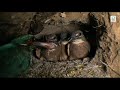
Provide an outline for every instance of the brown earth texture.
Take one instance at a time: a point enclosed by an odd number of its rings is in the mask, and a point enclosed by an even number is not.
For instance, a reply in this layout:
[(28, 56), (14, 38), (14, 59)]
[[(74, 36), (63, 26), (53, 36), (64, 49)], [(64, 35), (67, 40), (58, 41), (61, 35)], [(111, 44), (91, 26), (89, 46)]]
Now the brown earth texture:
[[(88, 56), (89, 60), (83, 62), (81, 59), (72, 60), (72, 61), (66, 60), (68, 61), (54, 62), (50, 62), (43, 59), (44, 58), (38, 59), (36, 58), (31, 54), (32, 61), (31, 59), (31, 65), (29, 69), (26, 73), (20, 75), (19, 77), (30, 78), (47, 78), (51, 77), (56, 78), (86, 78), (104, 78), (108, 77), (109, 78), (116, 77), (120, 77), (120, 25), (120, 13), (118, 12), (1, 12), (0, 15), (0, 26), (1, 24), (0, 31), (0, 45), (6, 44), (7, 43), (11, 40), (22, 35), (24, 35), (30, 33), (34, 34), (37, 39), (40, 39), (44, 34), (44, 36), (50, 34), (58, 34), (62, 32), (69, 31), (69, 32), (74, 31), (80, 29), (82, 30), (91, 47), (91, 50)], [(116, 22), (111, 22), (110, 17), (111, 16), (116, 16)]]

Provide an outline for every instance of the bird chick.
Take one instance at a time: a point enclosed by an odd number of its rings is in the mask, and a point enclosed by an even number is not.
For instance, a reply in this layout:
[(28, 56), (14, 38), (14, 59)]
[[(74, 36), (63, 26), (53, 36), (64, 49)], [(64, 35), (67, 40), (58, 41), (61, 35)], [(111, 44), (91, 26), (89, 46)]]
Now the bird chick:
[(73, 32), (72, 32), (71, 36), (71, 40), (69, 44), (68, 43), (68, 48), (69, 52), (68, 50), (69, 58), (70, 60), (79, 59), (85, 58), (89, 53), (90, 51), (90, 45), (86, 39), (85, 40), (85, 36), (84, 36), (82, 31), (78, 30)]

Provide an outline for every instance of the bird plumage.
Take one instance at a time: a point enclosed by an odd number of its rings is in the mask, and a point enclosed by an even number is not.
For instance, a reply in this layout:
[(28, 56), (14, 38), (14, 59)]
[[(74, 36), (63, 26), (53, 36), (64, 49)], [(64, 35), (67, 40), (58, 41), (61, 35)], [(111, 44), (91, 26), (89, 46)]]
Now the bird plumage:
[[(42, 46), (45, 47), (42, 52), (42, 56), (48, 61), (57, 61), (61, 58), (58, 57), (60, 57), (60, 53), (61, 49), (57, 41), (58, 39), (56, 35), (55, 34), (51, 34), (46, 36), (46, 41), (44, 45)], [(48, 47), (46, 47), (47, 44)], [(51, 49), (51, 47), (52, 47), (52, 48)]]
[(9, 43), (0, 47), (0, 77), (18, 77), (18, 75), (19, 75), (25, 71), (29, 68), (30, 64), (31, 56), (30, 58), (31, 52), (31, 51), (30, 47), (22, 46), (20, 45), (23, 43), (28, 43), (26, 42), (32, 38), (34, 37), (31, 35), (29, 35), (25, 36), (27, 35), (23, 36), (17, 38), (13, 40)]
[(84, 58), (85, 57), (89, 54), (90, 50), (90, 46), (86, 39), (85, 38), (85, 37), (82, 32), (83, 31), (78, 30), (74, 32), (73, 32), (71, 36), (71, 41), (68, 46), (69, 46), (69, 59), (71, 60)]

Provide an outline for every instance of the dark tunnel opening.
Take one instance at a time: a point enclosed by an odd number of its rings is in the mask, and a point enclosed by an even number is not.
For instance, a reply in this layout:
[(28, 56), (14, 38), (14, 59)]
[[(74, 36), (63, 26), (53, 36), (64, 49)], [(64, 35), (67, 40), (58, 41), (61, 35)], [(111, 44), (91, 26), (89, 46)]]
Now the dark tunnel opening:
[[(88, 42), (90, 43), (91, 49), (89, 55), (87, 56), (91, 58), (90, 59), (94, 58), (94, 57), (96, 53), (97, 48), (98, 50), (99, 44), (99, 40), (103, 33), (105, 29), (104, 24), (99, 27), (99, 23), (96, 21), (98, 21), (95, 17), (94, 15), (90, 14), (89, 15), (89, 23), (85, 23), (79, 22), (80, 26), (80, 28), (85, 36)], [(98, 32), (101, 31), (103, 32)], [(99, 30), (100, 29), (102, 30)]]
[[(85, 37), (89, 43), (91, 48), (90, 51), (89, 55), (88, 56), (90, 59), (91, 61), (93, 57), (94, 58), (96, 54), (96, 52), (99, 47), (99, 42), (100, 38), (104, 32), (105, 28), (104, 26), (106, 25), (102, 24), (99, 28), (99, 24), (100, 24), (97, 19), (93, 14), (89, 14), (89, 22), (85, 23), (73, 21), (70, 22), (76, 24), (83, 33)], [(36, 41), (41, 42), (39, 41), (43, 42), (47, 42), (45, 40), (46, 35), (42, 35), (44, 36), (40, 36), (42, 37), (37, 40), (36, 38)], [(60, 38), (60, 33), (64, 33), (66, 32), (61, 32), (59, 33), (54, 33), (57, 35), (58, 39), (58, 41), (62, 40)], [(67, 31), (68, 35), (67, 37), (69, 41), (69, 38), (71, 34), (68, 34), (72, 31), (68, 32), (70, 31)]]

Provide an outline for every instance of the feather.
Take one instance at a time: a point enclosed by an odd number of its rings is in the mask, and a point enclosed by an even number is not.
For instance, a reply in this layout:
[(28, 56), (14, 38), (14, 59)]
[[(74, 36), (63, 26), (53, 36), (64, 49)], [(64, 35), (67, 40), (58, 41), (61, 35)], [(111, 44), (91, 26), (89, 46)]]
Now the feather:
[(28, 40), (29, 40), (29, 36), (22, 36), (24, 37), (20, 37), (18, 38), (13, 40), (12, 42), (7, 44), (0, 47), (0, 77), (16, 77), (25, 71), (29, 68), (30, 64), (31, 56), (30, 58), (31, 52), (31, 48), (29, 47), (24, 46), (20, 46), (14, 43), (16, 43), (21, 44)]

